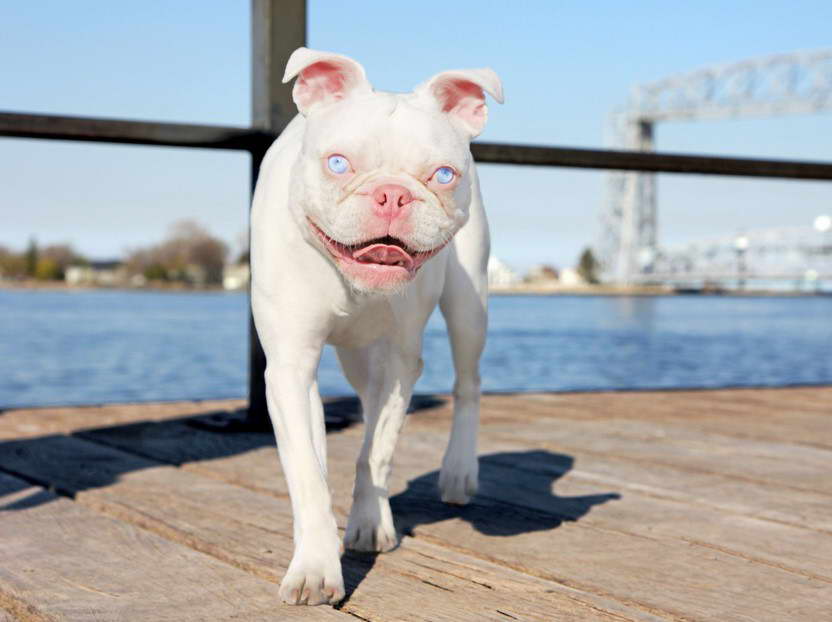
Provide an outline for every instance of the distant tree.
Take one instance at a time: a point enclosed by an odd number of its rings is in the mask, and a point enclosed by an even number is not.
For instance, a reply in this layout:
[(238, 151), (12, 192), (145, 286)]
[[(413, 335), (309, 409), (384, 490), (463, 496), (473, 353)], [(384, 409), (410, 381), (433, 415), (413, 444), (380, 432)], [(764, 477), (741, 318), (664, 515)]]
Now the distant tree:
[(210, 236), (206, 236), (189, 240), (188, 255), (188, 263), (197, 266), (201, 269), (207, 283), (212, 284), (222, 283), (223, 271), (228, 250), (225, 242)]
[(7, 248), (0, 246), (0, 278), (21, 278), (26, 276), (26, 263), (22, 254), (15, 253)]
[(228, 247), (223, 241), (213, 236), (203, 227), (194, 221), (187, 220), (175, 223), (170, 229), (170, 233), (161, 243), (148, 248), (136, 249), (129, 253), (127, 260), (128, 272), (132, 274), (142, 274), (149, 280), (175, 280), (201, 284), (214, 284), (221, 283), (223, 270), (228, 252)]
[(596, 284), (600, 282), (598, 273), (600, 266), (593, 253), (590, 247), (586, 247), (580, 255), (577, 270), (579, 274), (587, 283)]
[(129, 275), (143, 275), (149, 264), (148, 259), (148, 251), (145, 249), (138, 248), (140, 249), (128, 249), (126, 252), (125, 267)]
[(142, 273), (148, 281), (163, 281), (170, 280), (166, 269), (161, 265), (157, 263), (153, 263), (143, 269)]
[(34, 277), (36, 273), (39, 253), (37, 243), (34, 237), (32, 237), (24, 254), (25, 268), (25, 274), (30, 277)]
[(48, 257), (40, 257), (37, 262), (34, 277), (39, 280), (59, 280), (63, 279), (63, 272), (59, 264), (54, 260)]
[[(80, 255), (68, 244), (54, 244), (44, 248), (39, 251), (38, 265), (37, 269), (41, 275), (37, 278), (59, 279), (63, 279), (67, 268), (72, 265), (85, 265), (89, 263), (84, 257)], [(41, 263), (46, 259), (48, 267), (41, 267)], [(54, 276), (42, 276), (47, 274)]]

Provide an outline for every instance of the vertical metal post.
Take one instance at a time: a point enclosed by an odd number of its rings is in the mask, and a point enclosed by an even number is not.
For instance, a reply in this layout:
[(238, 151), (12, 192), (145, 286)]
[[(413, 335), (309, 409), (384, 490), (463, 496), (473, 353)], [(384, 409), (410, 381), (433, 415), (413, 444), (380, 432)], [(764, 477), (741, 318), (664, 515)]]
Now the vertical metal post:
[[(617, 255), (615, 259), (616, 279), (621, 284), (632, 284), (650, 270), (656, 254), (656, 204), (655, 173), (631, 172), (624, 174), (624, 182), (612, 198), (614, 211), (618, 227)], [(624, 140), (626, 148), (641, 151), (654, 151), (654, 134), (652, 120), (637, 118), (629, 118), (626, 123)]]
[[(640, 173), (640, 185), (638, 235), (639, 245), (638, 243), (636, 269), (639, 275), (643, 277), (652, 272), (657, 253), (657, 208), (656, 173)], [(654, 134), (654, 125), (652, 121), (642, 119), (639, 123), (639, 142), (638, 147), (640, 151), (654, 151), (655, 147)]]
[[(291, 94), (291, 85), (281, 84), (286, 61), (293, 50), (306, 44), (307, 18), (306, 0), (252, 0), (251, 7), (252, 33), (252, 126), (277, 135), (297, 113)], [(254, 427), (265, 427), (269, 425), (265, 391), (265, 377), (266, 360), (250, 312), (249, 319), (249, 397), (248, 424)], [(251, 150), (251, 181), (253, 193), (266, 147)]]

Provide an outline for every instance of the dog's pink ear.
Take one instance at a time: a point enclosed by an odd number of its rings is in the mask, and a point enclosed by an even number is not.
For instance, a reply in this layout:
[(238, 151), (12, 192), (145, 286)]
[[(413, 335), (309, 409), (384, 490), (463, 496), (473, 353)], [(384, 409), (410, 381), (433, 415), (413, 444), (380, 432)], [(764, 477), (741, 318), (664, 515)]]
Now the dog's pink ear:
[(501, 81), (495, 72), (489, 68), (457, 70), (443, 72), (433, 77), (415, 90), (435, 99), (441, 111), (450, 115), (462, 125), (473, 138), (481, 133), (487, 120), (487, 109), (484, 92), (489, 93), (499, 104), (504, 102)]
[(369, 93), (373, 89), (367, 80), (363, 67), (355, 61), (345, 56), (301, 47), (294, 51), (288, 60), (283, 80), (284, 84), (297, 76), (293, 91), (293, 98), (299, 111), (304, 115), (317, 108), (328, 105), (359, 93)]

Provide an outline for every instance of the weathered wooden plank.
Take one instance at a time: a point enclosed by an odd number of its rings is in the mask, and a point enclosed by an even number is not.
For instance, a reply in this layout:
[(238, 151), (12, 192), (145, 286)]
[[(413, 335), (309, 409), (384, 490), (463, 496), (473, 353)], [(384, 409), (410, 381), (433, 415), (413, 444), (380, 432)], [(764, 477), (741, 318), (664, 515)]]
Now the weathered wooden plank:
[[(749, 560), (770, 565), (832, 583), (832, 567), (828, 564), (832, 556), (832, 535), (821, 535), (794, 524), (787, 524), (741, 514), (718, 511), (682, 500), (672, 501), (613, 487), (598, 488), (605, 483), (571, 477), (567, 474), (561, 479), (543, 470), (553, 454), (532, 451), (523, 453), (522, 473), (516, 473), (514, 466), (506, 467), (502, 461), (511, 461), (513, 457), (505, 452), (483, 456), (481, 471), (481, 495), (505, 502), (549, 512), (560, 511), (568, 518), (579, 519), (586, 513), (586, 525), (656, 538), (669, 538), (719, 550)], [(544, 466), (538, 473), (527, 470), (534, 467), (535, 456)], [(604, 494), (616, 494), (619, 498), (606, 502)], [(556, 485), (557, 493), (547, 494)]]
[[(275, 586), (197, 552), (126, 523), (101, 516), (66, 499), (58, 498), (43, 490), (4, 474), (0, 474), (0, 528), (3, 546), (0, 567), (0, 604), (21, 619), (72, 620), (228, 620), (267, 611), (275, 612)], [(292, 610), (287, 617), (310, 620), (341, 619), (347, 617), (330, 609)]]
[[(547, 395), (527, 396), (489, 396), (483, 402), (483, 423), (489, 427), (490, 433), (521, 440), (525, 443), (538, 439), (564, 444), (566, 448), (585, 447), (590, 451), (615, 453), (618, 444), (630, 455), (652, 456), (645, 446), (651, 443), (664, 458), (672, 458), (680, 468), (688, 467), (699, 470), (715, 467), (724, 476), (734, 475), (747, 480), (759, 473), (770, 483), (810, 490), (817, 488), (820, 493), (830, 492), (831, 481), (823, 475), (822, 465), (828, 463), (831, 455), (822, 443), (832, 435), (829, 416), (819, 415), (814, 419), (816, 430), (813, 443), (802, 443), (808, 446), (745, 435), (722, 434), (717, 424), (707, 431), (697, 428), (698, 412), (688, 412), (672, 421), (654, 421), (647, 415), (652, 409), (667, 412), (675, 407), (667, 396), (676, 393), (654, 394), (663, 404), (655, 407), (647, 395), (639, 395), (639, 402), (626, 401), (634, 394), (606, 394), (603, 403), (596, 395), (578, 396)], [(428, 425), (447, 419), (449, 410), (445, 408), (427, 413), (415, 420)], [(739, 454), (745, 458), (742, 463), (729, 460), (713, 464), (709, 462), (715, 457), (734, 457)], [(591, 409), (585, 406), (574, 407), (569, 402), (584, 397), (596, 406)], [(755, 425), (746, 418), (744, 427), (751, 428)], [(632, 442), (642, 442), (633, 448)]]
[[(798, 528), (731, 514), (717, 514), (708, 509), (624, 493), (621, 500), (607, 500), (604, 493), (612, 492), (609, 488), (598, 488), (600, 483), (572, 482), (569, 476), (558, 482), (558, 496), (551, 495), (552, 481), (569, 470), (570, 457), (543, 452), (511, 452), (508, 448), (496, 456), (486, 456), (481, 460), (482, 494), (510, 506), (525, 505), (542, 511), (545, 515), (513, 516), (513, 527), (488, 524), (489, 506), (470, 515), (475, 530), (496, 533), (506, 529), (524, 530), (517, 525), (526, 521), (530, 529), (542, 531), (557, 524), (552, 515), (565, 520), (580, 518), (579, 526), (588, 526), (606, 531), (630, 534), (634, 540), (646, 539), (657, 544), (656, 556), (709, 558), (710, 551), (720, 551), (742, 561), (738, 568), (750, 563), (768, 565), (798, 575), (792, 578), (799, 583), (801, 576), (807, 576), (828, 587), (829, 573), (830, 540)], [(397, 472), (419, 470), (419, 464), (437, 464), (443, 447), (437, 432), (418, 443), (418, 433), (410, 429), (400, 444), (397, 454)], [(393, 498), (396, 505), (405, 502), (424, 507), (436, 502), (435, 472), (411, 484), (412, 491)], [(449, 512), (439, 519), (416, 517), (416, 532), (429, 538), (435, 536), (435, 525), (454, 533), (452, 525), (459, 526), (459, 521), (449, 520), (466, 514)], [(570, 547), (559, 541), (557, 547), (575, 559), (583, 555), (582, 547)], [(506, 547), (504, 561), (509, 564), (526, 558), (520, 549), (510, 554), (511, 547)], [(604, 567), (616, 574), (625, 574), (617, 559), (604, 561)], [(471, 550), (486, 554), (490, 545), (479, 537)], [(749, 570), (745, 580), (754, 585), (767, 584), (761, 576), (754, 578), (755, 570)], [(500, 464), (504, 461), (524, 471), (513, 474)], [(442, 542), (457, 546), (459, 541), (450, 537)], [(330, 474), (338, 470), (337, 462), (330, 461)], [(559, 577), (571, 577), (560, 567), (557, 571)], [(545, 571), (543, 562), (529, 571)], [(601, 586), (608, 586), (605, 572)], [(699, 569), (689, 573), (693, 581)], [(675, 547), (684, 542), (684, 551)], [(546, 549), (539, 541), (536, 547)], [(423, 519), (428, 525), (418, 526)], [(547, 476), (544, 467), (551, 469)], [(337, 450), (329, 454), (337, 457)]]
[[(832, 521), (827, 512), (828, 498), (810, 491), (771, 489), (765, 481), (752, 481), (747, 477), (732, 481), (730, 474), (714, 469), (704, 471), (686, 469), (675, 462), (661, 464), (659, 468), (643, 462), (643, 456), (638, 455), (636, 460), (606, 452), (605, 447), (596, 447), (595, 441), (599, 433), (571, 434), (579, 440), (585, 440), (582, 447), (569, 447), (569, 451), (581, 457), (580, 467), (573, 475), (613, 483), (680, 500), (687, 500), (782, 521), (805, 522), (820, 528), (832, 528)], [(186, 464), (185, 468), (205, 472), (204, 460), (212, 459), (208, 474), (280, 495), (286, 494), (282, 477), (264, 477), (256, 483), (248, 476), (250, 472), (269, 473), (276, 463), (272, 448), (255, 451), (243, 460), (237, 459), (236, 454), (272, 443), (267, 435), (205, 435), (200, 442), (193, 442), (193, 428), (177, 426), (157, 429), (152, 426), (138, 426), (132, 431), (125, 429), (100, 430), (99, 441), (132, 445), (133, 450), (150, 452), (153, 458), (174, 463), (197, 460)], [(446, 428), (447, 424), (447, 408), (412, 418), (409, 429), (428, 427)], [(573, 429), (573, 425), (566, 421), (553, 423), (550, 431), (557, 432)], [(562, 433), (558, 443), (545, 444), (545, 448), (555, 451), (565, 449)], [(355, 444), (345, 449), (344, 464), (350, 464)], [(132, 434), (147, 434), (144, 442), (131, 438)], [(509, 431), (507, 442), (514, 442), (515, 430), (513, 426)], [(443, 430), (437, 442), (440, 448), (444, 442)], [(488, 434), (492, 436), (497, 428), (488, 425)], [(538, 443), (528, 443), (529, 447), (544, 447)], [(660, 445), (664, 439), (660, 436), (654, 439)], [(187, 448), (194, 449), (191, 454), (182, 452)], [(337, 444), (330, 451), (339, 451)], [(620, 442), (616, 436), (612, 444)]]
[[(512, 396), (514, 403), (531, 404), (519, 414), (522, 420), (544, 417), (553, 417), (559, 419), (633, 419), (645, 421), (674, 423), (704, 432), (770, 441), (803, 443), (814, 446), (832, 446), (832, 388), (820, 387), (808, 389), (725, 390), (709, 391), (582, 394), (539, 394)], [(495, 397), (485, 400), (485, 417), (494, 414), (497, 418), (506, 413), (506, 398)]]
[(658, 465), (609, 455), (603, 452), (591, 452), (582, 448), (565, 448), (561, 445), (537, 443), (534, 447), (541, 450), (572, 455), (577, 466), (570, 472), (571, 478), (611, 486), (620, 491), (679, 501), (714, 509), (832, 533), (832, 518), (829, 514), (829, 496), (810, 491), (784, 489), (762, 482), (746, 480), (723, 475), (716, 471), (694, 471), (665, 463)]
[[(579, 477), (573, 470), (574, 457), (547, 451), (521, 448), (507, 443), (495, 443), (484, 438), (480, 460), (480, 495), (570, 519), (582, 519), (586, 524), (638, 535), (670, 538), (717, 549), (802, 574), (820, 577), (832, 582), (832, 571), (827, 560), (832, 559), (832, 533), (825, 536), (812, 531), (791, 514), (791, 524), (755, 516), (732, 507), (714, 508), (684, 496), (655, 494), (637, 479), (622, 487), (622, 474), (618, 473), (613, 477)], [(440, 434), (410, 430), (397, 452), (396, 485), (402, 489), (401, 480), (408, 473), (425, 473), (407, 485), (434, 488), (436, 479), (435, 466), (441, 457)], [(331, 472), (347, 469), (336, 462), (331, 462)], [(675, 482), (683, 490), (686, 485), (686, 479), (682, 478)], [(642, 473), (631, 470), (632, 477), (641, 477)], [(818, 514), (822, 513), (827, 506), (818, 506)]]
[(559, 525), (550, 515), (524, 510), (513, 504), (494, 503), (481, 497), (460, 512), (445, 510), (444, 520), (437, 520), (436, 496), (433, 491), (421, 495), (414, 489), (403, 497), (393, 497), (393, 507), (400, 525), (420, 537), (504, 564), (518, 570), (619, 599), (627, 603), (681, 619), (745, 620), (750, 619), (787, 620), (822, 617), (832, 604), (832, 586), (826, 581), (757, 563), (720, 550), (661, 537), (623, 533), (583, 519), (576, 523), (564, 521)]
[[(592, 510), (579, 524), (592, 530), (565, 547), (572, 559), (581, 559), (590, 540), (589, 557), (608, 569), (601, 578), (584, 573), (575, 584), (575, 577), (559, 569), (555, 575), (549, 572), (554, 559), (540, 555), (532, 566), (525, 565), (525, 553), (511, 556), (512, 546), (497, 547), (498, 561), (527, 572), (563, 581), (593, 593), (604, 594), (610, 583), (633, 572), (636, 566), (622, 567), (622, 559), (603, 557), (612, 551), (633, 546), (630, 542), (641, 542), (639, 561), (630, 563), (658, 565), (648, 577), (662, 586), (663, 597), (652, 601), (648, 592), (629, 604), (651, 611), (674, 615), (686, 610), (678, 605), (691, 597), (683, 588), (675, 593), (667, 590), (662, 581), (706, 581), (708, 571), (704, 561), (716, 558), (734, 577), (733, 588), (740, 591), (744, 581), (759, 585), (789, 583), (796, 586), (808, 579), (814, 583), (804, 596), (817, 596), (823, 586), (830, 587), (823, 547), (817, 545), (813, 553), (812, 533), (790, 526), (771, 524), (744, 516), (715, 515), (709, 509), (631, 495), (624, 501), (609, 501), (608, 490), (579, 483), (570, 487), (577, 493), (572, 499), (551, 499), (551, 476), (534, 477), (533, 471), (544, 464), (529, 464), (520, 478), (498, 462), (483, 461), (483, 493), (488, 497), (479, 501), (477, 507), (459, 512), (438, 504), (434, 488), (435, 473), (422, 477), (403, 494), (393, 498), (404, 526), (427, 538), (439, 538), (444, 545), (458, 546), (459, 540), (473, 543), (465, 551), (481, 555), (490, 550), (493, 535), (509, 535), (512, 542), (520, 538), (531, 551), (536, 537)], [(441, 458), (443, 432), (422, 432), (423, 425), (407, 431), (397, 454), (397, 476), (393, 490), (401, 490), (403, 473), (431, 471)], [(358, 429), (329, 436), (330, 471), (336, 505), (342, 513), (349, 507), (351, 465), (359, 439)], [(231, 469), (236, 482), (283, 495), (282, 480), (268, 484), (271, 474), (277, 471), (276, 460), (251, 462), (252, 454), (246, 454), (245, 461), (230, 457), (200, 463), (199, 469), (216, 470), (221, 478), (227, 477), (229, 463), (239, 463)], [(612, 595), (619, 599), (631, 598), (624, 586)], [(740, 612), (726, 599), (720, 611)], [(169, 444), (165, 458), (171, 460), (177, 444)], [(465, 530), (466, 512), (470, 513), (473, 529)], [(782, 538), (783, 550), (779, 551), (772, 537)], [(155, 447), (155, 440), (144, 437), (149, 448)], [(649, 562), (650, 556), (663, 557), (661, 562)], [(809, 555), (805, 563), (799, 560), (801, 553)], [(742, 607), (753, 606), (751, 598)], [(791, 608), (797, 601), (786, 601)], [(168, 436), (162, 429), (156, 434)], [(559, 538), (558, 548), (565, 550)]]
[[(580, 496), (597, 490), (623, 492), (628, 503), (635, 498), (648, 506), (662, 498), (658, 508), (641, 507), (619, 521), (621, 525), (640, 524), (639, 515), (674, 517), (680, 511), (688, 520), (668, 520), (667, 524), (678, 537), (688, 538), (687, 531), (700, 520), (719, 536), (706, 541), (714, 546), (730, 547), (732, 543), (745, 543), (736, 549), (740, 554), (761, 555), (775, 563), (793, 565), (798, 551), (803, 551), (810, 566), (823, 549), (806, 538), (806, 527), (832, 530), (827, 497), (808, 492), (783, 490), (741, 480), (665, 467), (661, 470), (645, 468), (643, 464), (606, 458), (603, 454), (579, 453), (579, 467), (558, 483), (564, 493)], [(101, 429), (88, 433), (90, 438), (171, 463), (185, 463), (185, 469), (286, 499), (285, 483), (279, 469), (268, 435), (222, 435), (202, 433), (178, 421), (159, 426), (153, 424)], [(412, 420), (397, 452), (394, 485), (404, 491), (407, 479), (432, 471), (440, 462), (446, 438), (445, 425), (425, 424), (420, 416)], [(483, 453), (493, 454), (483, 459), (483, 473), (506, 466), (544, 474), (553, 480), (568, 472), (575, 459), (546, 450), (528, 450), (510, 440), (491, 440), (490, 426), (485, 429), (481, 445)], [(354, 460), (359, 446), (360, 429), (329, 436), (330, 477), (336, 506), (345, 514), (349, 510)], [(769, 523), (760, 523), (761, 531), (748, 530), (745, 521), (759, 521), (766, 518)], [(764, 535), (782, 528), (778, 544)], [(603, 509), (616, 517), (619, 504)], [(816, 572), (824, 565), (822, 559), (817, 562)], [(793, 548), (785, 545), (790, 541), (797, 543)]]
[(0, 439), (18, 439), (44, 436), (52, 434), (68, 433), (85, 428), (133, 423), (140, 421), (157, 421), (214, 412), (226, 414), (231, 411), (236, 411), (245, 408), (245, 401), (241, 399), (226, 400), (185, 401), (171, 402), (151, 402), (132, 404), (108, 404), (96, 406), (30, 408), (0, 411)]
[[(76, 438), (57, 436), (8, 444), (0, 457), (0, 465), (75, 494), (77, 503), (181, 543), (269, 581), (277, 582), (291, 559), (291, 515), (289, 502), (170, 467), (157, 467), (150, 461)], [(344, 562), (347, 581), (359, 585), (343, 609), (369, 619), (458, 619), (470, 616), (476, 619), (499, 619), (499, 610), (523, 619), (549, 620), (553, 614), (563, 619), (586, 619), (609, 620), (631, 608), (614, 600), (589, 592), (582, 599), (581, 591), (551, 584), (545, 589), (527, 579), (521, 594), (507, 594), (448, 569), (441, 578), (432, 580), (415, 554), (404, 548), (393, 555), (370, 563), (348, 559)], [(68, 472), (62, 467), (73, 454), (82, 468)], [(649, 620), (637, 608), (624, 619)], [(419, 602), (430, 602), (429, 614), (414, 604)], [(408, 594), (406, 599), (397, 598), (395, 594)], [(438, 559), (433, 564), (450, 566)]]
[(491, 426), (489, 433), (493, 437), (534, 446), (543, 443), (569, 451), (586, 451), (625, 458), (655, 467), (670, 466), (700, 472), (709, 472), (784, 489), (799, 490), (829, 495), (832, 501), (832, 482), (824, 470), (832, 458), (831, 450), (783, 443), (768, 442), (711, 434), (702, 434), (684, 427), (668, 424), (658, 425), (633, 421), (572, 421), (567, 426), (549, 422), (530, 422), (522, 426), (512, 425)]
[[(143, 475), (143, 489), (97, 491), (80, 495), (80, 502), (206, 552), (269, 581), (278, 582), (292, 557), (291, 517), (288, 503), (215, 482), (201, 486), (193, 484), (196, 477), (179, 472), (175, 476), (160, 471), (158, 480), (150, 471)], [(434, 568), (425, 569), (410, 548), (402, 548), (394, 554), (377, 558), (347, 558), (343, 564), (348, 589), (356, 589), (343, 609), (369, 619), (388, 620), (459, 619), (468, 616), (477, 619), (494, 619), (498, 608), (514, 616), (534, 620), (550, 620), (554, 611), (560, 619), (616, 619), (605, 611), (626, 612), (628, 608), (614, 601), (586, 595), (583, 602), (576, 599), (577, 593), (566, 594), (562, 586), (544, 582), (535, 585), (521, 573), (514, 581), (504, 578), (498, 587), (482, 585), (482, 567), (473, 578), (460, 573), (441, 557), (436, 559)], [(505, 603), (507, 590), (519, 588), (521, 595)], [(417, 606), (416, 602), (431, 602), (428, 612)], [(494, 567), (493, 576), (505, 575), (504, 568)], [(625, 619), (645, 619), (636, 612)], [(558, 597), (548, 596), (557, 591)]]
[[(462, 541), (466, 559), (498, 553), (496, 569), (526, 560), (523, 546), (533, 547), (534, 537), (513, 554), (502, 543), (517, 541), (517, 535), (499, 539), (479, 532), (479, 528), (496, 532), (507, 527), (500, 517), (506, 505), (512, 507), (509, 524), (547, 527), (536, 531), (539, 548), (547, 548), (541, 536), (551, 529), (553, 514), (560, 521), (571, 512), (581, 513), (582, 503), (565, 497), (596, 497), (603, 492), (623, 492), (623, 499), (592, 504), (576, 525), (582, 531), (593, 529), (625, 539), (621, 541), (646, 539), (672, 557), (686, 554), (674, 548), (680, 541), (699, 554), (704, 550), (721, 564), (725, 557), (754, 568), (745, 578), (730, 566), (738, 584), (768, 585), (757, 574), (762, 567), (805, 579), (810, 587), (822, 583), (827, 585), (828, 572), (822, 564), (827, 544), (810, 533), (804, 540), (799, 537), (799, 524), (803, 521), (804, 501), (809, 500), (809, 519), (817, 518), (828, 508), (827, 497), (812, 498), (815, 492), (791, 489), (714, 472), (704, 472), (687, 466), (663, 465), (659, 468), (632, 457), (605, 456), (604, 452), (593, 451), (591, 437), (573, 452), (579, 464), (570, 471), (562, 458), (550, 459), (561, 445), (543, 443), (552, 451), (540, 461), (531, 463), (532, 475), (516, 484), (506, 485), (511, 479), (505, 470), (517, 468), (515, 464), (505, 465), (527, 443), (502, 424), (502, 415), (488, 396), (484, 402), (483, 451), (504, 454), (485, 461), (483, 468), (483, 499), (477, 502), (469, 527), (474, 533), (474, 540), (466, 540), (464, 516), (442, 514), (439, 508), (427, 522), (418, 514), (436, 500), (428, 472), (437, 466), (444, 443), (448, 421), (448, 408), (442, 408), (412, 418), (397, 454), (396, 492), (404, 491), (404, 478), (415, 473), (422, 475), (409, 492), (397, 498), (403, 527), (414, 529), (422, 538), (406, 539), (402, 550), (411, 554), (413, 543), (423, 547), (430, 538), (442, 543), (438, 550), (449, 552)], [(121, 442), (130, 451), (145, 452), (178, 425), (184, 429), (172, 435), (163, 447), (161, 459), (173, 462), (189, 460), (182, 469), (264, 491), (279, 498), (285, 493), (273, 447), (268, 446), (267, 435), (259, 439), (227, 434), (222, 441), (210, 441), (180, 420), (120, 435), (121, 430), (90, 432), (102, 441)], [(564, 576), (559, 570), (553, 581), (551, 555), (548, 567), (542, 568), (543, 562), (518, 567), (523, 577), (529, 574), (547, 577), (549, 585), (581, 587), (583, 603), (588, 603), (588, 594), (608, 604), (624, 598), (615, 582), (609, 583), (605, 574), (595, 577), (580, 577), (567, 563)], [(353, 461), (360, 433), (357, 428), (329, 437), (331, 471), (340, 513), (348, 507)], [(660, 443), (661, 437), (654, 432), (664, 427), (658, 415), (648, 408), (649, 417), (618, 417), (624, 421), (614, 422), (612, 436), (628, 438), (634, 435), (643, 440), (644, 432), (649, 431), (648, 438)], [(79, 502), (102, 503), (111, 509), (136, 493), (123, 487), (117, 500), (103, 499), (114, 487), (79, 493)], [(685, 613), (666, 606), (662, 608), (639, 597), (630, 602), (629, 615), (648, 615), (650, 606), (665, 616)], [(223, 526), (212, 536), (207, 523), (190, 527), (207, 544), (221, 542), (234, 527), (233, 522)], [(562, 535), (571, 524), (567, 521), (556, 530), (557, 544), (570, 559), (583, 557), (583, 552), (569, 540), (561, 542)], [(258, 568), (269, 558), (246, 562), (244, 547), (232, 539), (233, 546), (223, 544), (219, 548), (232, 548), (234, 558)], [(201, 508), (211, 507), (206, 498), (187, 507), (176, 520), (186, 525), (190, 514), (199, 514)], [(783, 498), (774, 513), (769, 512), (762, 527), (753, 515), (779, 496)], [(551, 488), (543, 493), (546, 479), (555, 479), (567, 471), (569, 475), (558, 480), (559, 500), (552, 506)], [(573, 428), (575, 422), (536, 414), (545, 418), (548, 429)], [(162, 476), (155, 491), (151, 487), (140, 507), (150, 503), (166, 485)], [(681, 433), (691, 439), (709, 437), (687, 426)], [(587, 419), (601, 428), (607, 422), (578, 414), (576, 421)], [(598, 559), (599, 551), (591, 549), (585, 559)], [(529, 414), (524, 399), (509, 403), (523, 403), (523, 419)], [(828, 594), (821, 591), (815, 600), (824, 604)], [(489, 408), (500, 418), (496, 423), (489, 420)], [(786, 526), (771, 522), (779, 517), (788, 519)], [(121, 477), (118, 488), (132, 481), (130, 477)], [(696, 556), (689, 554), (688, 562), (699, 567)], [(710, 506), (721, 511), (712, 515), (705, 512)], [(672, 580), (681, 576), (672, 572), (663, 579)], [(229, 506), (235, 511), (245, 503), (241, 501)], [(811, 468), (815, 463), (815, 457), (807, 461), (800, 459)], [(625, 572), (618, 565), (607, 572)], [(513, 490), (506, 504), (505, 490)], [(684, 602), (679, 594), (672, 592), (672, 597)], [(748, 488), (750, 500), (741, 498)], [(528, 431), (529, 425), (513, 426)], [(183, 453), (182, 445), (193, 449)], [(412, 506), (419, 506), (415, 518)], [(139, 507), (129, 510), (137, 516)], [(667, 547), (667, 539), (673, 540), (673, 546)], [(172, 502), (178, 495), (168, 493)], [(393, 557), (379, 558), (386, 563)], [(546, 400), (539, 400), (547, 410)], [(212, 438), (220, 435), (204, 433)], [(673, 425), (683, 426), (674, 419)]]
[[(609, 438), (607, 446), (597, 447), (593, 430), (575, 431), (570, 421), (555, 421), (548, 419), (531, 433), (527, 425), (493, 425), (485, 412), (481, 446), (481, 452), (512, 451), (518, 448), (546, 450), (555, 454), (570, 454), (578, 464), (571, 472), (572, 478), (613, 486), (617, 489), (686, 502), (745, 515), (832, 531), (832, 519), (828, 511), (830, 500), (827, 494), (810, 490), (784, 488), (768, 481), (765, 470), (760, 481), (743, 472), (742, 463), (735, 465), (735, 471), (723, 471), (718, 468), (693, 468), (683, 463), (678, 465), (673, 454), (659, 464), (651, 462), (637, 452), (629, 456), (617, 456), (615, 450), (620, 437)], [(414, 434), (438, 433), (437, 439), (424, 442), (420, 447), (425, 456), (431, 455), (430, 464), (438, 464), (445, 442), (449, 421), (449, 410), (437, 409), (411, 419), (397, 454), (397, 462), (401, 466), (408, 448), (414, 441)], [(824, 452), (816, 453), (813, 449), (810, 454), (816, 456), (814, 462), (804, 466), (813, 477), (823, 479), (825, 468)], [(662, 444), (664, 428), (655, 428), (649, 435), (658, 446)], [(733, 454), (729, 438), (723, 447), (726, 460)], [(567, 446), (562, 440), (567, 434), (576, 444)], [(540, 441), (557, 434), (557, 442)], [(359, 430), (350, 430), (347, 435), (359, 434)], [(346, 453), (351, 454), (356, 450), (354, 444)], [(803, 448), (796, 448), (798, 454), (803, 454)], [(330, 452), (339, 450), (336, 445)], [(514, 412), (520, 410), (515, 404)]]
[(688, 391), (680, 392), (632, 392), (577, 394), (525, 394), (505, 396), (487, 396), (483, 401), (483, 421), (487, 423), (512, 423), (541, 419), (574, 420), (634, 420), (672, 423), (703, 432), (769, 441), (800, 443), (812, 446), (832, 448), (832, 387), (815, 387), (809, 389)]
[[(494, 418), (484, 413), (485, 424), (481, 448), (484, 453), (521, 447), (571, 455), (576, 463), (570, 477), (612, 486), (620, 490), (691, 503), (717, 509), (804, 527), (832, 531), (832, 518), (829, 514), (830, 497), (826, 492), (783, 487), (769, 480), (767, 470), (756, 478), (742, 469), (743, 461), (732, 465), (733, 469), (722, 470), (717, 466), (689, 464), (690, 460), (678, 460), (672, 453), (660, 461), (651, 460), (649, 452), (634, 450), (621, 455), (617, 448), (628, 444), (621, 436), (607, 437), (603, 421), (596, 422), (602, 429), (577, 431), (574, 421), (556, 419), (550, 415), (539, 422), (505, 424), (505, 418), (498, 419), (499, 425), (494, 424)], [(409, 433), (446, 428), (448, 413), (435, 411), (410, 422)], [(665, 427), (657, 425), (648, 436), (654, 444), (661, 446), (668, 433)], [(732, 444), (728, 439), (722, 458), (730, 462)], [(823, 481), (823, 453), (815, 471)], [(548, 441), (553, 435), (557, 440)]]

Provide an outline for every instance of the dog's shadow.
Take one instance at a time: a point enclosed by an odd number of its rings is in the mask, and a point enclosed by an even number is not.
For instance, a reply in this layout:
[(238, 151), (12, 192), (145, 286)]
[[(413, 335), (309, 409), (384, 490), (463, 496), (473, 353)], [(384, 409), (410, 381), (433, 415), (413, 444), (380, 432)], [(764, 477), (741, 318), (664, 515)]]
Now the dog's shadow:
[[(438, 489), (438, 470), (427, 473), (409, 481), (406, 489), (390, 499), (397, 531), (402, 538), (418, 535), (420, 527), (460, 519), (482, 535), (497, 537), (511, 537), (527, 533), (554, 530), (564, 522), (580, 520), (595, 506), (621, 497), (614, 492), (579, 496), (561, 496), (553, 492), (553, 484), (570, 470), (575, 462), (572, 456), (541, 450), (532, 450), (521, 452), (502, 452), (480, 456), (480, 483), (478, 493), (467, 506), (455, 506), (441, 502)], [(346, 592), (345, 602), (373, 568), (377, 555), (347, 552), (342, 559)], [(431, 537), (441, 539), (459, 528), (456, 526), (431, 530)]]
[[(36, 507), (53, 501), (63, 495), (73, 496), (86, 490), (109, 486), (128, 473), (167, 464), (178, 465), (233, 456), (274, 444), (274, 434), (244, 425), (244, 412), (219, 412), (162, 420), (110, 425), (63, 434), (0, 441), (0, 468), (22, 478), (17, 485), (21, 491), (37, 484), (43, 487), (22, 498), (0, 505), (0, 513)], [(540, 450), (488, 454), (480, 457), (480, 485), (478, 495), (467, 506), (450, 506), (439, 501), (438, 470), (425, 473), (410, 481), (405, 490), (390, 498), (398, 533), (404, 538), (418, 534), (421, 528), (431, 524), (431, 538), (453, 537), (452, 531), (467, 527), (456, 525), (449, 529), (439, 523), (452, 520), (461, 521), (480, 534), (495, 537), (506, 537), (556, 529), (562, 522), (579, 520), (595, 506), (620, 497), (614, 493), (561, 497), (552, 491), (553, 484), (572, 468), (574, 460), (571, 456)], [(331, 432), (350, 426), (361, 420), (358, 401), (354, 398), (327, 400), (325, 407), (326, 428)], [(373, 555), (347, 553), (342, 559), (347, 599), (370, 572), (377, 558)], [(417, 413), (443, 404), (443, 397), (423, 395), (414, 397), (410, 410)], [(6, 482), (7, 493), (18, 492)]]

